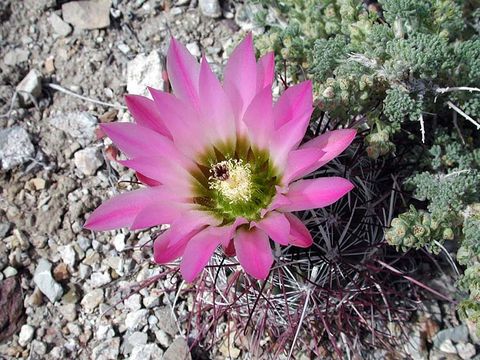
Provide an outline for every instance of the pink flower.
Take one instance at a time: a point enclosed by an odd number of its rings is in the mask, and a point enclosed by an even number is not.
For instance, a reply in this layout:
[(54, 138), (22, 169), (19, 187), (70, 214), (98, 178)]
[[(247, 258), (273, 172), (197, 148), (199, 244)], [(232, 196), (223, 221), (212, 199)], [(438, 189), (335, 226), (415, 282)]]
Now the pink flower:
[(247, 273), (258, 279), (266, 279), (273, 262), (270, 240), (286, 246), (310, 247), (313, 238), (301, 221), (290, 212), (324, 207), (338, 200), (354, 187), (348, 180), (338, 177), (328, 177), (304, 180), (300, 179), (338, 156), (352, 141), (357, 131), (350, 129), (331, 131), (299, 146), (307, 128), (313, 110), (311, 81), (306, 81), (291, 87), (274, 103), (271, 89), (274, 76), (274, 55), (269, 53), (255, 61), (252, 36), (248, 35), (233, 52), (226, 66), (223, 86), (216, 77), (204, 57), (199, 65), (182, 44), (172, 39), (167, 57), (167, 68), (174, 95), (150, 88), (153, 101), (142, 96), (128, 95), (125, 102), (137, 123), (114, 123), (101, 125), (103, 130), (129, 159), (120, 163), (135, 170), (146, 187), (119, 195), (105, 202), (92, 213), (85, 224), (86, 228), (99, 231), (126, 227), (140, 229), (168, 223), (171, 227), (155, 239), (154, 246), (154, 261), (161, 264), (182, 257), (180, 269), (185, 280), (191, 281), (201, 272), (218, 246), (222, 246), (228, 253), (235, 252), (239, 262)]

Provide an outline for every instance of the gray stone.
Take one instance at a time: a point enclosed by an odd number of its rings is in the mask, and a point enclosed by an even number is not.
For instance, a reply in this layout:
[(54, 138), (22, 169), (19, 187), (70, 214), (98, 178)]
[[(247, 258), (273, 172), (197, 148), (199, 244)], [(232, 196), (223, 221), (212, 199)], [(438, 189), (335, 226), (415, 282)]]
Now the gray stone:
[(0, 161), (3, 170), (8, 170), (31, 159), (34, 153), (34, 148), (30, 140), (28, 133), (20, 126), (15, 126), (13, 127), (0, 130)]
[(166, 351), (162, 360), (190, 360), (192, 359), (187, 342), (184, 338), (177, 338), (170, 346)]
[(455, 347), (450, 339), (447, 339), (441, 343), (439, 347), (439, 350), (446, 353), (456, 354), (457, 352)]
[(127, 298), (124, 301), (124, 306), (133, 311), (136, 311), (141, 309), (141, 295), (137, 293), (131, 295)]
[(202, 14), (205, 16), (213, 18), (217, 18), (221, 16), (222, 14), (221, 8), (220, 4), (218, 0), (199, 0), (199, 6)]
[(91, 275), (90, 280), (90, 285), (94, 288), (98, 288), (111, 282), (111, 278), (108, 272), (103, 273), (99, 272), (96, 272)]
[(17, 48), (9, 51), (5, 54), (4, 59), (4, 63), (9, 66), (14, 66), (20, 63), (27, 61), (29, 57), (30, 53), (26, 50)]
[(161, 346), (165, 348), (169, 347), (172, 342), (172, 341), (171, 337), (164, 331), (162, 330), (159, 330), (155, 331), (155, 336), (158, 342)]
[(84, 175), (89, 176), (94, 175), (98, 169), (102, 166), (104, 161), (103, 157), (97, 147), (90, 147), (77, 151), (74, 155), (74, 161), (75, 165)]
[(108, 27), (110, 24), (110, 14), (111, 0), (98, 0), (96, 1), (72, 1), (62, 5), (62, 14), (64, 21), (69, 23), (80, 29), (84, 29), (88, 30), (104, 28)]
[(97, 360), (116, 360), (118, 359), (120, 344), (120, 338), (116, 337), (105, 341), (103, 341), (93, 349), (91, 358)]
[(113, 239), (113, 244), (116, 250), (119, 252), (123, 251), (125, 248), (125, 235), (120, 233), (121, 234), (117, 234)]
[(258, 4), (252, 4), (247, 2), (245, 4), (238, 6), (236, 11), (235, 18), (236, 23), (242, 30), (247, 31), (251, 31), (256, 34), (260, 34), (264, 32), (264, 27), (259, 26), (255, 21), (255, 17), (258, 12), (262, 10), (262, 6)]
[(31, 355), (33, 354), (42, 356), (46, 354), (47, 350), (47, 345), (43, 342), (38, 340), (34, 340), (31, 342), (30, 349), (30, 357), (28, 358), (35, 359), (39, 357), (33, 356)]
[(63, 294), (63, 290), (60, 284), (55, 281), (51, 273), (51, 269), (52, 265), (48, 260), (42, 258), (39, 261), (34, 274), (34, 282), (43, 294), (53, 303), (61, 298)]
[(165, 83), (162, 77), (162, 73), (164, 70), (160, 56), (157, 51), (152, 51), (149, 55), (139, 54), (132, 60), (127, 63), (127, 93), (141, 95), (151, 97), (146, 86), (161, 90), (165, 90)]
[(131, 354), (129, 358), (129, 360), (150, 360), (165, 359), (165, 357), (162, 358), (163, 352), (156, 344), (149, 344), (145, 345), (139, 345), (134, 347)]
[(439, 331), (433, 339), (433, 343), (435, 347), (439, 348), (442, 343), (448, 339), (454, 342), (462, 342), (467, 343), (469, 334), (467, 325), (466, 324), (455, 327), (446, 329)]
[(470, 343), (465, 343), (461, 342), (456, 345), (456, 349), (459, 356), (464, 360), (468, 360), (472, 358), (476, 355), (476, 349), (474, 345)]
[(192, 42), (187, 44), (186, 43), (186, 47), (189, 52), (194, 56), (196, 57), (200, 57), (201, 55), (200, 47), (199, 46), (197, 42)]
[(72, 245), (66, 245), (64, 246), (60, 246), (59, 245), (58, 250), (62, 258), (62, 262), (69, 266), (71, 270), (75, 267), (76, 261), (76, 253)]
[(91, 312), (103, 301), (104, 297), (104, 293), (103, 289), (95, 289), (95, 290), (87, 292), (83, 298), (81, 302), (81, 304), (85, 309), (86, 311)]
[(18, 271), (13, 267), (9, 266), (3, 270), (3, 275), (4, 273), (5, 278), (13, 277), (13, 276), (17, 275)]
[(102, 340), (109, 339), (113, 338), (115, 336), (115, 332), (112, 326), (113, 325), (107, 324), (103, 325), (99, 325), (96, 332), (96, 336), (98, 340)]
[(96, 118), (87, 112), (73, 112), (71, 113), (63, 114), (49, 118), (49, 123), (56, 128), (65, 132), (84, 147), (95, 139), (95, 131), (97, 124)]
[(21, 328), (18, 341), (19, 345), (23, 347), (27, 347), (25, 346), (30, 343), (30, 342), (33, 338), (35, 330), (31, 325), (26, 324), (21, 327)]
[(37, 69), (32, 69), (21, 81), (16, 88), (20, 100), (23, 105), (32, 104), (32, 97), (36, 99), (40, 97), (42, 92), (42, 75)]
[(69, 303), (71, 304), (66, 304), (59, 307), (59, 310), (62, 315), (64, 319), (70, 322), (73, 322), (77, 317), (76, 305), (73, 303)]
[(158, 327), (165, 331), (165, 332), (171, 336), (175, 336), (178, 332), (178, 329), (177, 324), (172, 314), (172, 312), (169, 308), (165, 307), (161, 308), (159, 308), (155, 310), (155, 316), (159, 319), (159, 323)]
[(64, 21), (61, 17), (54, 13), (53, 13), (48, 17), (48, 21), (57, 35), (65, 37), (69, 35), (71, 33), (72, 29), (70, 25)]
[(145, 309), (141, 309), (136, 311), (135, 311), (128, 314), (127, 315), (125, 319), (125, 325), (127, 329), (131, 331), (135, 331), (140, 329), (144, 327), (147, 323), (147, 320), (149, 311)]

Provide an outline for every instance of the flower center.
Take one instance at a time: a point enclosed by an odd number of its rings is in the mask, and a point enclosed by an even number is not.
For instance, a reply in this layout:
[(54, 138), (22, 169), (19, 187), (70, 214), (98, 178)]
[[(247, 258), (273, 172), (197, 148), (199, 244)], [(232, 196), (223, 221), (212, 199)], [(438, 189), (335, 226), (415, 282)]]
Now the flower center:
[(252, 173), (250, 164), (244, 163), (242, 159), (228, 159), (220, 162), (212, 166), (210, 170), (211, 175), (209, 178), (209, 188), (218, 192), (230, 204), (246, 203), (252, 198)]

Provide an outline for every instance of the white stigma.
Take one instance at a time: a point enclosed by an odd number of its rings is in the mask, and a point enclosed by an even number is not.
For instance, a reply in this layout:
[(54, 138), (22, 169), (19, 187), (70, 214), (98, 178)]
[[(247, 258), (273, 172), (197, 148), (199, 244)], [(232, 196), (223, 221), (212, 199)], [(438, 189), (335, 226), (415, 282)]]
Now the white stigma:
[(223, 197), (227, 199), (230, 204), (241, 202), (248, 202), (251, 197), (252, 184), (251, 175), (251, 169), (250, 164), (244, 164), (243, 160), (229, 159), (218, 163), (212, 166), (210, 170), (211, 175), (209, 178), (209, 187), (214, 190), (218, 191)]

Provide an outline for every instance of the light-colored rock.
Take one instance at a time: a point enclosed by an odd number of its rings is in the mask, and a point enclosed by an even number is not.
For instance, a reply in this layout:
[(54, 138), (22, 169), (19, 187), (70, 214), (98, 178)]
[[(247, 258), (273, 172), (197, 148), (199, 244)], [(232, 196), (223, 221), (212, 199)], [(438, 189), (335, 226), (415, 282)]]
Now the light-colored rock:
[(63, 290), (60, 284), (55, 281), (51, 273), (52, 264), (47, 260), (42, 258), (39, 261), (35, 271), (33, 280), (42, 293), (53, 303), (61, 298), (63, 294)]
[(30, 343), (30, 342), (33, 338), (35, 330), (31, 325), (26, 324), (21, 327), (21, 328), (18, 341), (19, 345), (23, 347), (27, 347), (25, 346)]
[(104, 297), (104, 293), (103, 289), (96, 289), (86, 293), (81, 302), (81, 304), (85, 309), (86, 311), (90, 312), (92, 311), (103, 301)]
[(125, 248), (125, 235), (120, 233), (121, 234), (117, 234), (113, 239), (113, 244), (116, 250), (119, 252), (123, 251)]
[(62, 15), (64, 20), (77, 28), (89, 30), (96, 29), (105, 28), (110, 25), (110, 14), (111, 0), (99, 0), (95, 1), (72, 1), (62, 5)]
[(105, 341), (103, 341), (93, 349), (91, 359), (100, 360), (116, 360), (118, 359), (120, 344), (120, 338), (116, 337)]
[(123, 54), (127, 55), (130, 51), (130, 47), (126, 44), (122, 42), (117, 45), (117, 47)]
[(132, 311), (136, 311), (141, 309), (141, 295), (137, 293), (131, 295), (123, 301), (125, 306), (126, 307)]
[(99, 272), (96, 272), (91, 275), (90, 280), (90, 285), (94, 288), (98, 288), (111, 282), (111, 278), (108, 272), (103, 273)]
[(17, 275), (18, 271), (13, 267), (9, 266), (3, 270), (3, 275), (4, 273), (5, 278), (13, 277), (13, 276)]
[(71, 304), (66, 304), (59, 307), (59, 310), (62, 315), (64, 319), (70, 322), (74, 322), (77, 317), (76, 305), (73, 303), (69, 303)]
[(222, 14), (221, 8), (220, 4), (218, 0), (199, 0), (199, 7), (201, 11), (201, 13), (205, 16), (213, 18), (217, 18), (221, 16)]
[(52, 27), (55, 34), (65, 37), (69, 35), (70, 34), (72, 30), (71, 26), (67, 23), (60, 17), (57, 14), (53, 13), (48, 17), (48, 21)]
[(141, 310), (134, 311), (128, 314), (127, 315), (125, 319), (125, 325), (128, 330), (133, 331), (139, 330), (144, 327), (147, 323), (148, 313), (149, 311), (145, 309), (139, 309)]
[(20, 126), (16, 126), (0, 130), (0, 159), (2, 170), (8, 170), (31, 159), (34, 154), (34, 148), (30, 140), (28, 133)]
[(96, 338), (99, 340), (111, 339), (112, 338), (115, 336), (115, 332), (111, 324), (102, 324), (98, 326), (96, 333)]
[(33, 68), (21, 81), (16, 88), (20, 100), (23, 105), (27, 105), (32, 103), (32, 98), (36, 99), (40, 97), (42, 92), (42, 76), (41, 72)]
[(62, 258), (62, 262), (69, 266), (71, 270), (75, 267), (76, 261), (77, 256), (73, 246), (70, 243), (69, 245), (61, 246), (58, 247), (58, 250)]
[(187, 44), (186, 43), (186, 47), (189, 52), (194, 56), (196, 57), (200, 57), (201, 55), (200, 46), (199, 48), (198, 42), (192, 42)]
[(97, 124), (96, 118), (87, 112), (70, 112), (72, 113), (60, 114), (49, 119), (49, 123), (54, 127), (65, 132), (84, 147), (95, 139), (95, 131)]
[(262, 10), (262, 6), (258, 4), (254, 4), (247, 2), (242, 5), (239, 5), (236, 10), (235, 19), (236, 24), (244, 31), (251, 31), (255, 34), (258, 35), (263, 33), (265, 29), (257, 24), (255, 17), (258, 12)]
[(192, 358), (189, 349), (188, 345), (185, 339), (180, 337), (176, 339), (175, 340), (166, 351), (162, 360), (191, 360)]
[[(149, 344), (145, 345), (139, 345), (134, 347), (131, 354), (129, 358), (129, 360), (153, 360), (162, 359), (163, 352), (156, 344)], [(166, 358), (164, 357), (163, 357), (164, 360)]]
[(439, 350), (446, 353), (456, 354), (457, 352), (455, 347), (450, 339), (447, 339), (441, 343), (439, 347)]
[(178, 329), (177, 324), (172, 314), (172, 310), (166, 307), (162, 307), (162, 308), (155, 309), (155, 316), (158, 318), (159, 322), (159, 327), (163, 330), (168, 334), (173, 337), (178, 333)]
[(9, 66), (14, 66), (28, 60), (30, 53), (26, 50), (17, 48), (9, 51), (6, 53), (3, 59), (5, 64)]
[(448, 339), (454, 342), (462, 342), (467, 343), (469, 334), (468, 328), (466, 324), (459, 326), (442, 330), (437, 333), (433, 340), (434, 347), (440, 348), (440, 346), (444, 341)]
[(465, 343), (461, 342), (455, 345), (458, 355), (464, 360), (468, 360), (472, 358), (476, 355), (476, 349), (474, 345), (470, 343)]
[(84, 175), (89, 176), (94, 175), (98, 169), (103, 165), (103, 157), (97, 147), (89, 147), (78, 151), (74, 155), (74, 161), (75, 165)]
[(149, 55), (139, 54), (132, 60), (127, 63), (127, 93), (141, 95), (151, 97), (146, 86), (161, 90), (165, 90), (165, 83), (162, 77), (162, 73), (164, 70), (160, 56), (158, 52), (152, 51)]
[(172, 342), (172, 340), (170, 336), (164, 331), (160, 329), (160, 330), (155, 331), (155, 336), (158, 342), (162, 347), (167, 348), (169, 347)]

